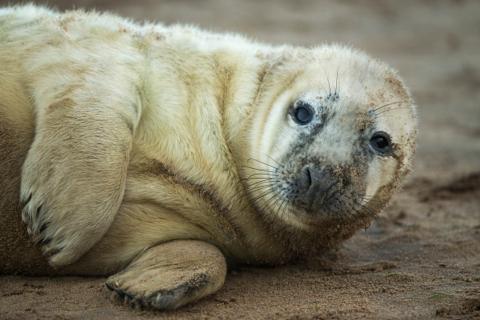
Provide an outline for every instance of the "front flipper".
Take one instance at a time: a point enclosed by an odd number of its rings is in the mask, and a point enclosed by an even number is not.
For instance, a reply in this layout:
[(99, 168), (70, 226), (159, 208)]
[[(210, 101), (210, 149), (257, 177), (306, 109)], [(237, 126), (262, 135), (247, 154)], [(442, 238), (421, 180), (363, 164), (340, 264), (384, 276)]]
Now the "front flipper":
[(134, 106), (121, 104), (89, 105), (66, 98), (50, 105), (38, 107), (35, 137), (23, 166), (21, 186), (21, 199), (24, 204), (22, 219), (27, 224), (29, 233), (36, 242), (40, 244), (51, 265), (57, 267), (67, 265), (75, 261), (87, 251), (103, 236), (110, 226), (118, 210), (123, 198), (136, 115)]
[(205, 242), (190, 240), (177, 240), (155, 246), (145, 251), (123, 271), (107, 279), (106, 284), (107, 288), (115, 292), (119, 297), (130, 305), (164, 310), (177, 308), (190, 302), (195, 301), (215, 292), (221, 288), (225, 280), (227, 268), (225, 258), (218, 248)]

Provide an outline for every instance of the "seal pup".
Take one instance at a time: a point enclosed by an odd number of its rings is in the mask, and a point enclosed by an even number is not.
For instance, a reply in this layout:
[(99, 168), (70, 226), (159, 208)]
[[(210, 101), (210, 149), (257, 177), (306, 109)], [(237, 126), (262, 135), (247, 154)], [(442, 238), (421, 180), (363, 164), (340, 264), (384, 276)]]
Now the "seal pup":
[(129, 304), (160, 309), (173, 309), (217, 291), (224, 283), (228, 263), (279, 265), (333, 247), (367, 224), (383, 209), (408, 171), (415, 148), (416, 120), (414, 103), (397, 73), (384, 64), (350, 48), (332, 45), (308, 48), (259, 44), (237, 35), (210, 33), (186, 26), (139, 25), (113, 15), (79, 11), (60, 13), (32, 5), (0, 9), (0, 171), (2, 196), (0, 203), (0, 273), (111, 275), (105, 285)]

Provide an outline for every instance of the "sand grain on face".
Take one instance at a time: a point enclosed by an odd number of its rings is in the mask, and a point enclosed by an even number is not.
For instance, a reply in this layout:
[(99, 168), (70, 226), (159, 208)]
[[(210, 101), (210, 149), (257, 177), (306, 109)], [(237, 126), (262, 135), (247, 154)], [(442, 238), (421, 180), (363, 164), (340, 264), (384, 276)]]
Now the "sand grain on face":
[[(347, 4), (310, 1), (229, 1), (213, 0), (208, 2), (186, 1), (171, 2), (135, 1), (77, 1), (76, 6), (89, 5), (101, 10), (112, 9), (118, 13), (140, 19), (148, 18), (169, 22), (194, 23), (206, 28), (244, 32), (262, 40), (279, 43), (314, 44), (325, 41), (347, 42), (394, 65), (411, 88), (419, 109), (419, 142), (414, 173), (388, 209), (365, 231), (361, 231), (338, 251), (302, 264), (277, 268), (243, 268), (229, 274), (225, 286), (216, 295), (175, 312), (161, 313), (133, 311), (117, 303), (111, 303), (101, 278), (39, 278), (4, 276), (0, 277), (0, 319), (188, 319), (272, 319), (402, 319), (409, 318), (480, 319), (480, 198), (479, 194), (480, 146), (480, 117), (478, 83), (480, 64), (476, 53), (480, 45), (478, 34), (479, 3), (475, 1), (434, 2), (402, 1), (367, 2)], [(58, 1), (62, 8), (70, 7), (69, 1)]]

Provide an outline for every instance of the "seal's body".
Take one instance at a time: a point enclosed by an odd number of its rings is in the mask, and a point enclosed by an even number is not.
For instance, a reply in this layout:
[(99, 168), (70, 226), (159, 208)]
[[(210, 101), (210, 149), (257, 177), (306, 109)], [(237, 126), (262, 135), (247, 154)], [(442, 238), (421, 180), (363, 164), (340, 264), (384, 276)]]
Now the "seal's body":
[(386, 204), (407, 170), (413, 154), (416, 125), (413, 103), (398, 76), (391, 69), (361, 53), (337, 46), (313, 48), (275, 47), (254, 43), (235, 35), (217, 35), (182, 26), (137, 25), (114, 16), (76, 11), (63, 14), (32, 6), (0, 9), (0, 170), (2, 198), (0, 204), (0, 271), (39, 274), (110, 274), (129, 267), (108, 279), (107, 286), (132, 303), (161, 308), (174, 308), (218, 290), (225, 278), (225, 257), (237, 263), (278, 264), (335, 245), (369, 222)]

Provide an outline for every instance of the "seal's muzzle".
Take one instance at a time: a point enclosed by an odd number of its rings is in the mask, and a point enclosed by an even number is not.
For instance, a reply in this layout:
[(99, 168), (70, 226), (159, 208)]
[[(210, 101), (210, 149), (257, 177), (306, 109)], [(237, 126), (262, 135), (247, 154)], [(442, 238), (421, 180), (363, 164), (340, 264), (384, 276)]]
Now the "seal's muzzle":
[(297, 205), (303, 208), (310, 213), (320, 212), (321, 208), (329, 207), (329, 203), (333, 200), (333, 196), (338, 188), (342, 185), (342, 181), (336, 177), (330, 169), (325, 167), (321, 168), (312, 165), (308, 165), (303, 168), (298, 176), (297, 181), (298, 190), (297, 201), (298, 201)]

